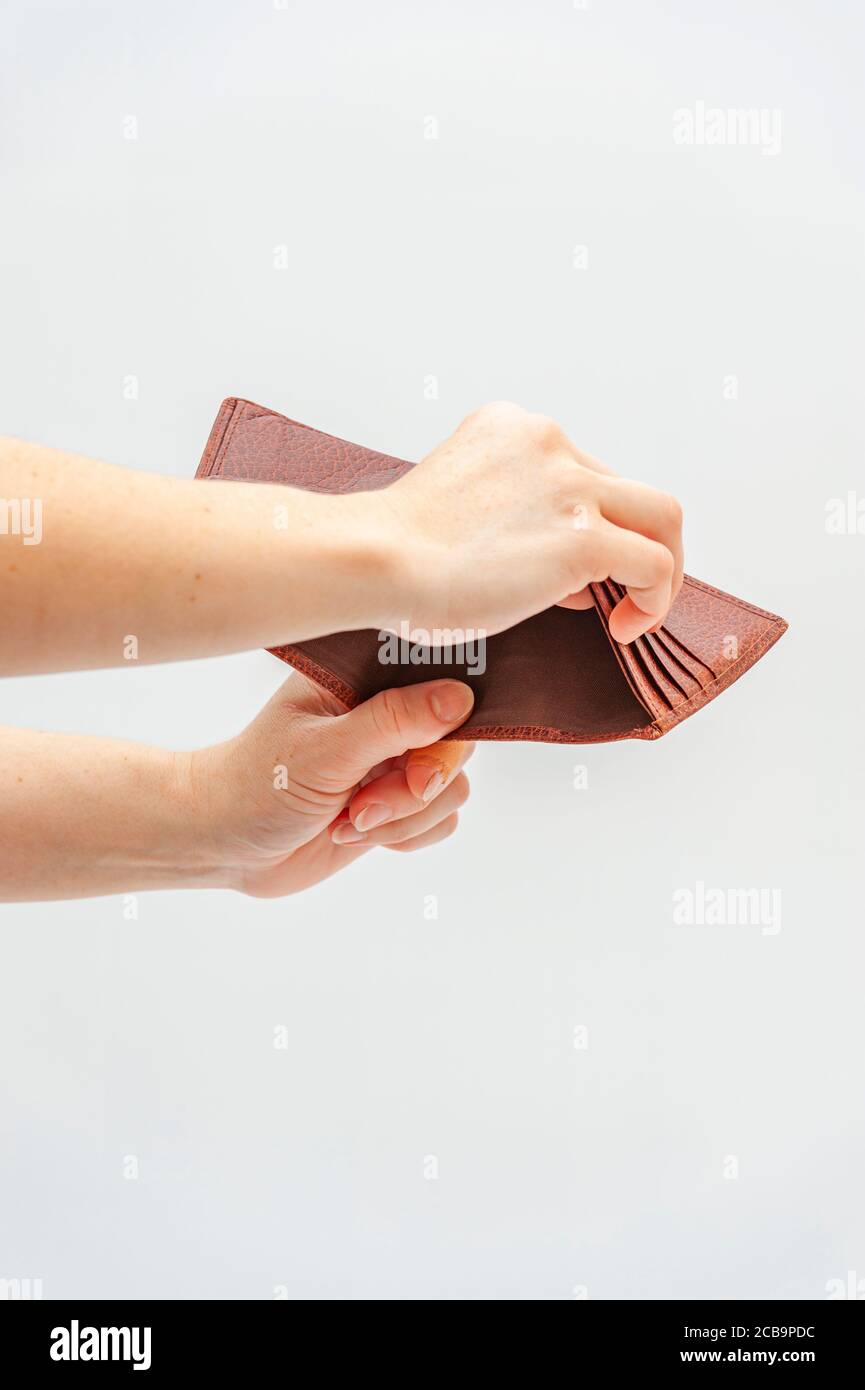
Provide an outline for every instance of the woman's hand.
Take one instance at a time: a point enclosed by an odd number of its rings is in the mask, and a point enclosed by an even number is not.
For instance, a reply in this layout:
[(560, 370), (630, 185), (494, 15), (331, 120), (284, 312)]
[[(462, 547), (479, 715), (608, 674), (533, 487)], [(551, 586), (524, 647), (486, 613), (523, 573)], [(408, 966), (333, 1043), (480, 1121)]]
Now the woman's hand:
[(226, 885), (255, 896), (273, 897), (300, 891), (332, 875), (377, 845), (404, 852), (432, 846), (452, 834), (470, 788), (462, 767), (473, 751), (472, 743), (436, 742), (467, 719), (474, 699), (470, 687), (450, 679), (384, 691), (347, 713), (337, 699), (298, 674), (290, 677), (252, 724), (235, 740), (191, 755), (190, 776), (193, 802), (198, 805), (212, 840), (207, 857), (223, 868)]
[(400, 620), (429, 631), (451, 628), (496, 633), (556, 603), (579, 609), (592, 606), (587, 584), (611, 577), (627, 588), (627, 595), (614, 611), (610, 626), (615, 639), (627, 643), (662, 621), (681, 587), (683, 563), (681, 507), (673, 498), (646, 485), (621, 479), (575, 448), (554, 421), (506, 403), (494, 403), (474, 413), (415, 469), (375, 499), (395, 514), (398, 533), (404, 537), (410, 576), (403, 587), (406, 611), (389, 616), (389, 626), (398, 627)]
[(141, 889), (231, 888), (257, 896), (279, 896), (309, 887), (378, 845), (404, 851), (430, 846), (452, 834), (469, 785), (461, 768), (472, 752), (472, 744), (438, 741), (466, 720), (474, 698), (467, 685), (449, 679), (380, 693), (348, 714), (337, 700), (297, 674), (289, 679), (244, 733), (226, 743), (189, 754), (109, 739), (0, 728), (0, 901), (27, 901), (128, 893)]

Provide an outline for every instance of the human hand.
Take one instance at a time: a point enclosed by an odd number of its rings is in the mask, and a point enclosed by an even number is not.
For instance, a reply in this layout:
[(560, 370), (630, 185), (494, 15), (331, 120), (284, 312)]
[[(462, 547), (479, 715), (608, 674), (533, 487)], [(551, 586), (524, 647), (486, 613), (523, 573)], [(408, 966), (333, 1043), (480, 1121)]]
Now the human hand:
[(473, 744), (437, 741), (467, 719), (474, 699), (469, 686), (447, 679), (382, 692), (348, 713), (336, 698), (299, 675), (292, 675), (244, 733), (229, 742), (190, 754), (190, 795), (207, 827), (206, 861), (214, 865), (223, 884), (254, 896), (273, 897), (300, 891), (332, 875), (377, 845), (404, 852), (431, 846), (452, 833), (470, 788), (462, 767), (473, 751)]
[(403, 620), (427, 630), (455, 628), (494, 634), (554, 604), (575, 608), (592, 607), (589, 583), (612, 577), (628, 591), (611, 615), (611, 635), (624, 644), (661, 623), (681, 587), (683, 564), (681, 508), (675, 499), (644, 484), (618, 478), (596, 460), (576, 449), (553, 421), (507, 403), (493, 403), (475, 412), (420, 464), (376, 498), (397, 517), (399, 535), (408, 538), (406, 562), (412, 570), (405, 592), (418, 596), (410, 611), (390, 618), (395, 627)]

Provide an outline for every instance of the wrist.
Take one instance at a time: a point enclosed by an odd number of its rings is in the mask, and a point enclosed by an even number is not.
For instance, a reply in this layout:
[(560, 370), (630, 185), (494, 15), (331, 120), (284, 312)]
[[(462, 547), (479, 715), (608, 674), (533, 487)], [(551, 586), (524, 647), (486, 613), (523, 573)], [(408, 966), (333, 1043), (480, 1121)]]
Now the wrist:
[(402, 618), (409, 615), (417, 600), (418, 594), (413, 540), (405, 519), (383, 489), (332, 498), (339, 508), (335, 529), (330, 532), (337, 545), (336, 567), (341, 577), (341, 593), (339, 597), (339, 627), (344, 630), (396, 628)]
[(223, 816), (220, 800), (223, 788), (221, 779), (211, 757), (217, 750), (206, 748), (201, 750), (177, 752), (151, 749), (155, 759), (151, 774), (159, 802), (159, 845), (155, 855), (171, 881), (164, 886), (180, 888), (224, 888), (233, 886), (231, 868), (227, 863), (221, 837)]

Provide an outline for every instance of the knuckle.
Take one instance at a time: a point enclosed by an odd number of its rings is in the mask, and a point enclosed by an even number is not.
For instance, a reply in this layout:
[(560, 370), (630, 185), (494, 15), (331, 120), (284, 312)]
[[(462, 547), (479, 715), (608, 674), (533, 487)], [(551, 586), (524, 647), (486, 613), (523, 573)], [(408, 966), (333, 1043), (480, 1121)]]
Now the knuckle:
[(664, 494), (662, 498), (662, 508), (665, 520), (668, 526), (675, 531), (681, 530), (683, 523), (683, 506), (677, 498), (669, 494)]
[(511, 402), (503, 400), (496, 400), (482, 405), (467, 416), (464, 423), (473, 425), (492, 426), (507, 422), (518, 416), (526, 414), (521, 407)]
[(386, 740), (402, 734), (406, 726), (407, 718), (406, 702), (403, 692), (397, 689), (390, 689), (378, 693), (370, 703), (370, 713), (377, 733)]
[(659, 545), (656, 559), (658, 575), (665, 582), (671, 580), (674, 572), (675, 564), (673, 556), (669, 549), (665, 546)]
[(532, 436), (540, 447), (547, 449), (556, 449), (561, 443), (564, 434), (557, 422), (550, 417), (540, 414), (534, 414), (529, 417), (529, 426)]
[(441, 831), (441, 838), (446, 839), (453, 835), (458, 827), (459, 819), (458, 813), (454, 812), (442, 822)]

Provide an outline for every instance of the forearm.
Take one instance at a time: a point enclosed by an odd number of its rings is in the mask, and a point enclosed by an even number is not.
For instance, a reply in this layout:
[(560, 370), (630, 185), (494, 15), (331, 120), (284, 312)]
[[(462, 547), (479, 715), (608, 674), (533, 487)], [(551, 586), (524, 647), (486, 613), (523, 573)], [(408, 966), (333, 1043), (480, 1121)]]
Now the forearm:
[(397, 555), (380, 495), (326, 496), (274, 485), (182, 480), (139, 473), (19, 441), (0, 439), (0, 674), (10, 674), (119, 665), (128, 660), (152, 662), (205, 656), (302, 640), (331, 631), (386, 625), (387, 594), (394, 590)]
[(68, 898), (174, 887), (230, 887), (209, 841), (206, 788), (193, 793), (191, 757), (123, 741), (0, 728), (0, 900), (9, 902)]

